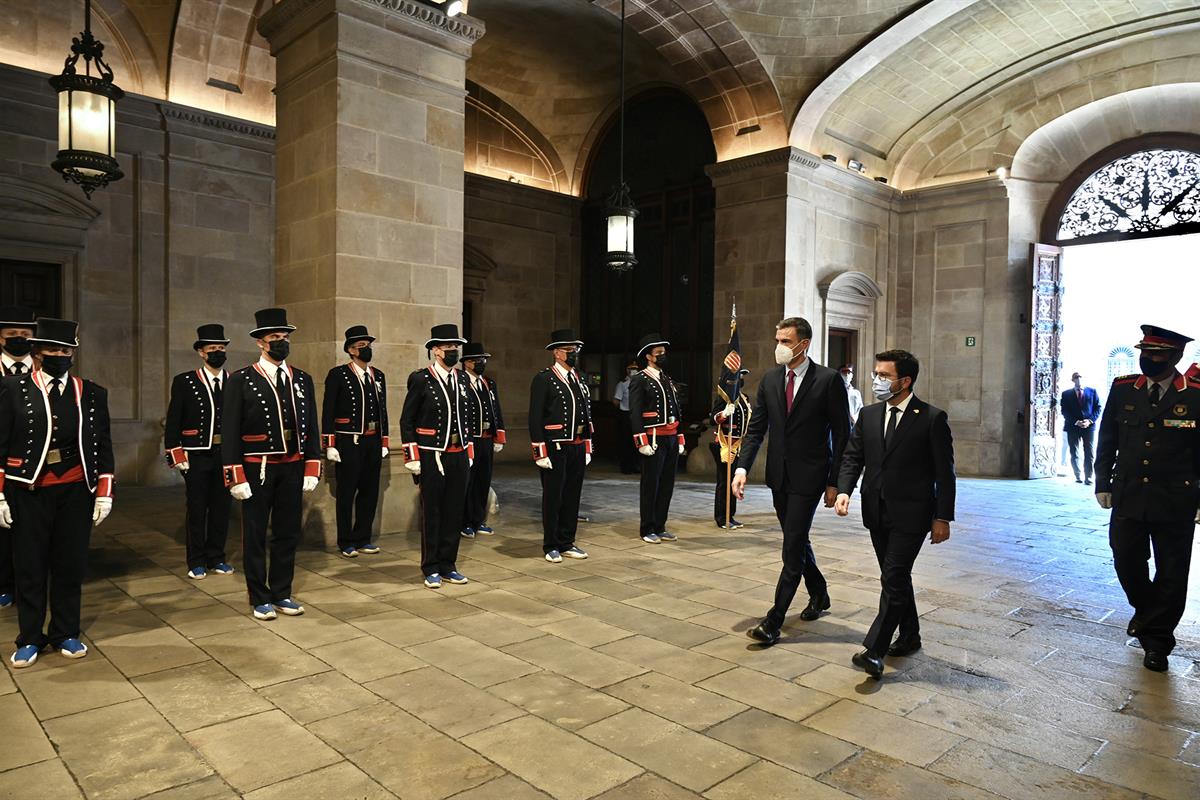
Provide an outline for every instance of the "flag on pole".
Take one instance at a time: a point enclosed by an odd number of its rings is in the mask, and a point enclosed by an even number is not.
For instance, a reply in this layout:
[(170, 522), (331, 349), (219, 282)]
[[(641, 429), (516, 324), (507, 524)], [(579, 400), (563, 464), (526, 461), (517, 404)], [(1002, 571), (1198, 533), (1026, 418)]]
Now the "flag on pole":
[[(742, 374), (742, 359), (740, 353), (740, 338), (737, 330), (736, 315), (736, 305), (734, 302), (731, 311), (730, 334), (726, 354), (722, 363), (722, 368), (716, 392), (728, 402), (732, 402), (738, 396)], [(724, 387), (730, 387), (731, 391), (727, 393)]]

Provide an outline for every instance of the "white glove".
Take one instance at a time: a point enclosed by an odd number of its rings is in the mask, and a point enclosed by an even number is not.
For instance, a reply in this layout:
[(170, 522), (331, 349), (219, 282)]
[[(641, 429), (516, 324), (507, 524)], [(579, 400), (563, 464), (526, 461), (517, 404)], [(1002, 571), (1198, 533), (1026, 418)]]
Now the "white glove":
[(113, 501), (111, 497), (97, 497), (94, 504), (93, 521), (94, 525), (98, 526), (108, 517), (112, 509)]
[(187, 472), (190, 468), (190, 462), (185, 461), (175, 464), (173, 468), (180, 472), (181, 474)]
[(306, 476), (303, 478), (302, 491), (305, 493), (310, 493), (316, 489), (319, 481), (319, 478), (315, 476)]
[(1198, 509), (1195, 518), (1195, 523), (1200, 526), (1200, 509)]
[(679, 455), (686, 455), (686, 447), (683, 443), (678, 446), (678, 451)]
[(534, 461), (535, 465), (543, 469), (552, 469), (552, 465), (551, 461), (549, 457), (543, 457)]
[(638, 448), (638, 452), (643, 455), (648, 457), (654, 455), (655, 450), (652, 446), (648, 445), (644, 445)]
[(734, 405), (731, 403), (725, 406), (721, 413), (721, 414), (725, 419), (729, 419), (733, 417), (736, 409)]
[(496, 443), (494, 446), (494, 453), (498, 454), (503, 451), (504, 445), (500, 443)]
[(468, 461), (469, 468), (473, 467), (474, 461), (474, 459), (469, 458)]
[(390, 451), (388, 447), (383, 447), (382, 449), (381, 456), (382, 458), (386, 458), (390, 455)]
[(1112, 509), (1112, 492), (1096, 492), (1095, 496), (1098, 504), (1104, 509)]
[(230, 494), (235, 499), (243, 501), (249, 499), (252, 495), (251, 488), (247, 481), (237, 484), (230, 487)]
[(592, 455), (589, 453), (585, 453), (585, 466), (591, 465), (590, 464), (592, 460)]
[(7, 502), (4, 498), (3, 494), (0, 494), (0, 528), (8, 529), (11, 527), (13, 519), (10, 508)]
[(326, 448), (326, 459), (331, 462), (339, 463), (341, 462), (340, 453), (335, 447)]
[(415, 475), (421, 475), (421, 462), (418, 460), (415, 460), (404, 463), (405, 468)]

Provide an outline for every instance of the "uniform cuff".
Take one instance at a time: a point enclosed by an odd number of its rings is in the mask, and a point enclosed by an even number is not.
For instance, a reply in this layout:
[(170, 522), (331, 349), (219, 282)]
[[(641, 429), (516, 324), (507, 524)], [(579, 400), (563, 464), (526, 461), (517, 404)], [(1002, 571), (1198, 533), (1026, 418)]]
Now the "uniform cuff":
[(382, 438), (382, 446), (385, 448), (390, 450), (390, 436), (384, 435)]
[(534, 460), (538, 460), (547, 457), (547, 448), (545, 443), (539, 443), (535, 442), (531, 444)]
[(322, 463), (319, 459), (315, 459), (311, 460), (306, 460), (305, 465), (304, 476), (309, 477), (320, 478)]
[(239, 464), (235, 465), (226, 465), (223, 470), (224, 482), (226, 488), (243, 483), (247, 483), (244, 467)]
[(417, 444), (413, 443), (402, 444), (404, 459), (406, 463), (419, 460), (419, 449)]
[(104, 497), (111, 498), (113, 494), (114, 475), (110, 474), (103, 474), (98, 476), (96, 492), (96, 497)]
[(4, 469), (0, 469), (0, 494), (2, 494), (4, 490), (5, 474), (3, 470)]
[(335, 448), (335, 435), (332, 434), (320, 435), (320, 440), (322, 449)]
[(682, 433), (677, 435), (678, 444), (682, 446), (686, 446), (686, 438)]
[(593, 453), (593, 443), (591, 438), (585, 440), (584, 444), (585, 446), (585, 453), (589, 455)]
[(180, 464), (188, 463), (188, 457), (186, 451), (181, 447), (168, 449), (165, 454), (167, 466), (173, 468)]
[(649, 440), (647, 434), (643, 433), (633, 434), (634, 446), (637, 448), (644, 447), (649, 445)]
[(494, 437), (494, 442), (497, 444), (506, 444), (506, 432), (502, 429), (500, 429), (495, 432)]
[(474, 449), (474, 442), (469, 442), (466, 448), (469, 459), (473, 460), (475, 456)]

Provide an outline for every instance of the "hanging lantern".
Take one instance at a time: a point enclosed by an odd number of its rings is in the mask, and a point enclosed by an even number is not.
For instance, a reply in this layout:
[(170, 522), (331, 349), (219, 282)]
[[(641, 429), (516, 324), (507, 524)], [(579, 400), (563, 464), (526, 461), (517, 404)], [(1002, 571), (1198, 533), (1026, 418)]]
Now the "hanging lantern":
[[(102, 59), (104, 45), (93, 37), (90, 28), (91, 0), (85, 0), (85, 28), (80, 37), (74, 39), (62, 73), (49, 79), (59, 98), (58, 153), (51, 166), (68, 180), (78, 183), (89, 198), (94, 190), (124, 177), (116, 159), (115, 130), (115, 105), (125, 94), (113, 81), (113, 71)], [(80, 56), (84, 59), (84, 74), (77, 73), (76, 68)]]
[(628, 187), (622, 182), (608, 198), (607, 221), (607, 247), (606, 264), (615, 271), (628, 271), (638, 264), (634, 254), (634, 221), (638, 213), (629, 196)]

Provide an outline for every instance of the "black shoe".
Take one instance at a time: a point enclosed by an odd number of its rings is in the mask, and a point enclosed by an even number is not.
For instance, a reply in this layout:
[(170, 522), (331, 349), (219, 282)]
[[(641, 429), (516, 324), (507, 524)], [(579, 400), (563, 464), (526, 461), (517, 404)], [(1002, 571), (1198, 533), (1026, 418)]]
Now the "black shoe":
[(767, 646), (771, 646), (777, 643), (780, 639), (780, 630), (775, 628), (770, 627), (765, 619), (758, 625), (748, 631), (748, 635), (753, 639), (762, 643)]
[(1092, 480), (1089, 478), (1084, 480), (1084, 484), (1087, 485), (1092, 485)]
[(831, 604), (829, 595), (826, 592), (821, 598), (811, 597), (809, 603), (801, 613), (800, 618), (806, 621), (812, 621), (816, 620), (821, 616), (821, 612), (829, 609)]
[(743, 523), (735, 519), (731, 518), (730, 523), (730, 528), (735, 529), (744, 527)]
[(922, 644), (919, 637), (905, 640), (898, 640), (888, 648), (887, 655), (893, 657), (903, 657), (911, 655), (921, 649)]
[(1145, 668), (1158, 672), (1166, 672), (1168, 669), (1168, 658), (1166, 654), (1154, 651), (1146, 651), (1143, 662)]
[(883, 673), (884, 667), (882, 659), (870, 651), (864, 650), (852, 656), (852, 662), (863, 670), (874, 679), (880, 679)]
[(1141, 621), (1135, 613), (1131, 618), (1126, 628), (1127, 635), (1132, 637), (1136, 636), (1141, 623)]
[(1076, 479), (1075, 477), (1075, 483), (1079, 484), (1083, 482), (1082, 480), (1077, 477)]

